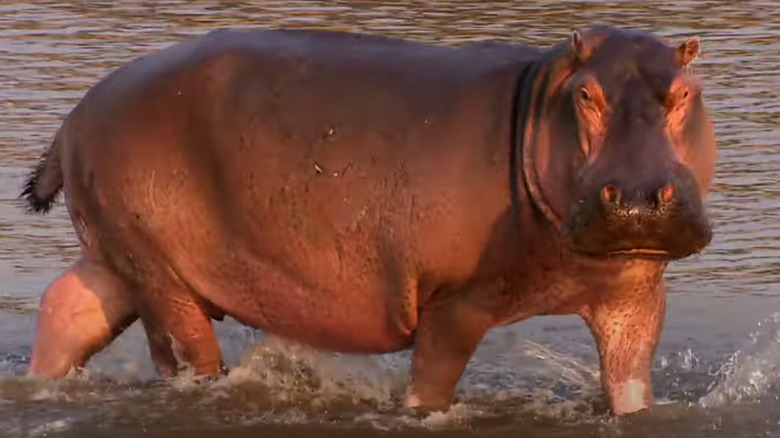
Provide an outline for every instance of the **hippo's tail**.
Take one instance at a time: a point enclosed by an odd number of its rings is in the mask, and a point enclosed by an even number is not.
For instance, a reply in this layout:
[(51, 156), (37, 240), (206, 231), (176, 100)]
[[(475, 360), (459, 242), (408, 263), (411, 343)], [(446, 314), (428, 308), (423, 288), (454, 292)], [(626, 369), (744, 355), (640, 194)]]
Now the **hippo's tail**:
[(45, 214), (53, 207), (57, 196), (63, 186), (63, 178), (60, 155), (63, 129), (60, 129), (52, 143), (41, 156), (39, 162), (28, 176), (24, 184), (20, 197), (27, 201), (27, 211), (31, 213), (38, 213)]

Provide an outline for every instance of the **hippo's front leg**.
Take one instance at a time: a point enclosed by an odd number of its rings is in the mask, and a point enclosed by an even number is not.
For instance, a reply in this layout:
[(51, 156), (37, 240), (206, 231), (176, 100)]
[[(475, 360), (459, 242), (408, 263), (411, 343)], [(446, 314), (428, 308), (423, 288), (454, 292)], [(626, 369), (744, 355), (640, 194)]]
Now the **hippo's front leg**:
[(449, 294), (444, 298), (433, 301), (421, 309), (419, 322), (415, 335), (415, 343), (411, 370), (405, 402), (406, 407), (423, 407), (440, 408), (448, 406), (453, 400), (454, 390), (469, 360), (487, 331), (493, 326), (494, 320), (488, 313), (469, 302), (464, 295)]
[(662, 327), (665, 313), (665, 291), (663, 281), (660, 277), (657, 281), (642, 282), (629, 287), (616, 288), (605, 291), (597, 301), (588, 306), (581, 314), (590, 327), (595, 339), (600, 358), (601, 380), (612, 411), (616, 415), (632, 413), (649, 407), (653, 402), (651, 379), (651, 365)]

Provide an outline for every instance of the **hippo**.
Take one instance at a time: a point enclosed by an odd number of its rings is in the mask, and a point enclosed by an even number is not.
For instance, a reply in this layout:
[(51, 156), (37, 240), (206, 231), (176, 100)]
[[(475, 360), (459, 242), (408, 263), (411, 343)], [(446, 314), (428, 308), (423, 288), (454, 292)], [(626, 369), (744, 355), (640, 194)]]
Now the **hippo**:
[(540, 315), (580, 315), (593, 334), (599, 357), (602, 386), (612, 416), (632, 413), (652, 406), (651, 365), (665, 316), (664, 271), (668, 263), (703, 251), (714, 233), (704, 202), (711, 185), (717, 154), (713, 127), (691, 66), (699, 54), (700, 40), (693, 36), (675, 46), (646, 31), (597, 26), (577, 30), (546, 48), (493, 41), (447, 46), (376, 35), (324, 30), (217, 29), (131, 61), (100, 80), (70, 112), (27, 179), (20, 196), (30, 214), (50, 211), (61, 191), (80, 246), (80, 259), (50, 283), (41, 298), (28, 376), (54, 380), (81, 366), (140, 318), (156, 371), (163, 379), (184, 372), (206, 378), (226, 372), (211, 322), (228, 316), (246, 326), (321, 350), (364, 355), (413, 350), (403, 406), (409, 409), (440, 409), (449, 406), (470, 357), (489, 330)]

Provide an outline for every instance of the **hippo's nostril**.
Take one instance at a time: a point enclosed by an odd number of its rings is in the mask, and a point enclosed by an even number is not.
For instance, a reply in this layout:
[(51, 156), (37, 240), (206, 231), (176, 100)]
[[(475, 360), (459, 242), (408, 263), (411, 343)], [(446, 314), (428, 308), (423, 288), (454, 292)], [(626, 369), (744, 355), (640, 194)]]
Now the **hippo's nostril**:
[(621, 198), (621, 194), (620, 190), (616, 185), (612, 184), (607, 184), (602, 188), (601, 193), (602, 200), (607, 204), (616, 204), (620, 202)]
[(675, 193), (675, 188), (673, 183), (668, 183), (657, 191), (657, 197), (659, 205), (663, 205), (668, 204), (673, 200)]

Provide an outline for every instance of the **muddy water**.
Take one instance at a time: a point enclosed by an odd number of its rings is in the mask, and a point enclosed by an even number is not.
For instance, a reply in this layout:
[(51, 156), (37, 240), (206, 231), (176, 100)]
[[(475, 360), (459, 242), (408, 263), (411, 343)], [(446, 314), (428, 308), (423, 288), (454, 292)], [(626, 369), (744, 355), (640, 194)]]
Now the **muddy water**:
[[(780, 183), (780, 1), (635, 2), (457, 1), (331, 1), (201, 2), (128, 0), (124, 2), (9, 1), (0, 2), (0, 437), (201, 436), (369, 437), (374, 436), (540, 436), (735, 437), (780, 436)], [(196, 382), (186, 377), (165, 383), (155, 379), (140, 328), (135, 326), (91, 362), (86, 373), (55, 383), (32, 382), (23, 378), (29, 358), (36, 303), (45, 285), (75, 258), (78, 248), (62, 205), (47, 217), (24, 216), (16, 197), (26, 171), (52, 137), (60, 121), (90, 85), (117, 66), (137, 56), (218, 27), (312, 27), (358, 30), (448, 44), (481, 39), (514, 40), (546, 45), (565, 37), (570, 29), (598, 22), (649, 29), (679, 42), (692, 33), (702, 36), (703, 54), (696, 67), (706, 87), (705, 97), (715, 121), (721, 149), (715, 188), (709, 202), (718, 229), (715, 240), (705, 253), (673, 265), (669, 272), (669, 312), (654, 368), (654, 390), (660, 401), (652, 411), (617, 421), (606, 416), (599, 388), (595, 349), (581, 322), (574, 317), (538, 318), (490, 333), (475, 356), (458, 390), (460, 402), (444, 413), (414, 414), (398, 409), (409, 354), (363, 357), (319, 353), (277, 341), (229, 321), (216, 326), (232, 373), (216, 382)]]

